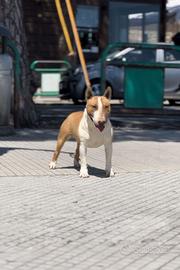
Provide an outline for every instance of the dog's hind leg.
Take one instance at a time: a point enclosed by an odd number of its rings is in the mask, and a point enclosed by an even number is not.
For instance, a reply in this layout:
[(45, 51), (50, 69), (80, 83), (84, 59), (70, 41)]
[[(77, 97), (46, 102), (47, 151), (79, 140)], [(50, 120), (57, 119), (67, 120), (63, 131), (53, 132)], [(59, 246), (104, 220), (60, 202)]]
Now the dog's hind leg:
[(55, 169), (56, 167), (56, 163), (60, 152), (65, 142), (71, 134), (70, 133), (70, 128), (68, 128), (67, 123), (65, 125), (66, 120), (65, 120), (62, 125), (60, 129), (60, 131), (58, 137), (56, 146), (56, 150), (54, 152), (50, 163), (49, 164), (49, 168), (51, 169)]
[(63, 147), (64, 144), (66, 140), (66, 137), (62, 136), (62, 138), (60, 135), (60, 139), (59, 137), (56, 145), (56, 149), (53, 154), (51, 162), (49, 164), (49, 168), (51, 169), (55, 169), (56, 167), (56, 163), (60, 152), (62, 147)]

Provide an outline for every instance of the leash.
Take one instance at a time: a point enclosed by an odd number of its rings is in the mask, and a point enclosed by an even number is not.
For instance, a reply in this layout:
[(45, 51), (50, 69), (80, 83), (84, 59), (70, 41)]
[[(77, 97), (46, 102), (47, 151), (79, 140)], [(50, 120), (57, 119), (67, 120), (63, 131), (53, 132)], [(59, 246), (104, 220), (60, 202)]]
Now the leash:
[(69, 55), (74, 55), (74, 52), (70, 37), (69, 32), (68, 32), (66, 23), (64, 17), (62, 10), (62, 6), (61, 5), (60, 0), (55, 0), (55, 3), (57, 11), (61, 26), (62, 26), (62, 28), (65, 38), (69, 52)]
[[(81, 44), (78, 31), (77, 28), (73, 11), (72, 7), (71, 2), (70, 0), (65, 0), (69, 17), (73, 33), (77, 49), (81, 65), (85, 80), (86, 86), (87, 88), (92, 86), (91, 85), (87, 69), (85, 58), (83, 53)], [(74, 55), (74, 51), (72, 45), (70, 37), (65, 20), (63, 15), (62, 8), (61, 3), (60, 5), (60, 0), (55, 0), (56, 7), (60, 22), (62, 26), (63, 32), (65, 37), (69, 52), (69, 55)]]
[(70, 0), (65, 0), (66, 4), (69, 15), (69, 17), (71, 24), (77, 48), (79, 57), (83, 72), (87, 88), (91, 86), (87, 70), (87, 68), (84, 55), (83, 53), (81, 44), (79, 36), (77, 29), (77, 28), (73, 11), (72, 6)]

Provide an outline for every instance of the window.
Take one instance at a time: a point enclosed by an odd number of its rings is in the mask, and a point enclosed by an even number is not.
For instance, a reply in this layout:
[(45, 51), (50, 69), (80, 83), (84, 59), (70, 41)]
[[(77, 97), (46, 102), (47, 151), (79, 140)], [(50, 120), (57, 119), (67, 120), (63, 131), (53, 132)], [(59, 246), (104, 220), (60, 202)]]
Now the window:
[(160, 4), (153, 4), (140, 1), (136, 1), (135, 4), (132, 0), (128, 1), (110, 1), (109, 8), (109, 42), (115, 42), (119, 41), (124, 42), (157, 42), (159, 38), (160, 13)]
[(155, 55), (156, 57), (155, 50), (153, 49), (137, 49), (133, 50), (134, 51), (128, 53), (125, 57), (126, 60), (124, 61), (131, 62), (145, 62), (143, 63), (151, 62), (155, 62)]
[(76, 20), (78, 28), (98, 28), (99, 26), (99, 8), (97, 6), (83, 5), (78, 5), (77, 9)]
[(107, 62), (108, 62), (118, 65), (118, 62), (121, 66), (122, 62), (138, 62), (145, 63), (149, 62), (154, 63), (156, 60), (156, 53), (155, 49), (141, 49), (127, 48), (123, 50), (115, 50), (111, 53), (108, 55)]
[(169, 62), (174, 61), (180, 61), (180, 51), (172, 50), (168, 49), (170, 50), (166, 49), (168, 50), (165, 50), (165, 55), (164, 53), (165, 59), (165, 61), (171, 61)]
[(77, 25), (80, 38), (82, 46), (84, 52), (98, 53), (99, 49), (99, 7), (95, 6), (85, 5), (78, 5), (77, 9), (76, 20)]

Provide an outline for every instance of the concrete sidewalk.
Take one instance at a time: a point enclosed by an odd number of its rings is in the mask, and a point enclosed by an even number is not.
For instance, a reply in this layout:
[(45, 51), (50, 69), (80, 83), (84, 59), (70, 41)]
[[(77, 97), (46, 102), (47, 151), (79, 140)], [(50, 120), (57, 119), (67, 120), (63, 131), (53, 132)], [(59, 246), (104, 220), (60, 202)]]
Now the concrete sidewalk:
[(102, 269), (153, 270), (157, 269), (170, 270), (180, 269), (180, 130), (146, 130), (132, 129), (115, 130), (114, 143), (113, 164), (117, 175), (113, 178), (104, 178), (104, 152), (102, 148), (88, 150), (88, 162), (90, 166), (90, 178), (83, 180), (79, 178), (78, 171), (73, 168), (73, 155), (76, 144), (72, 141), (67, 142), (59, 159), (57, 169), (53, 171), (48, 169), (48, 164), (55, 146), (57, 130), (27, 130), (18, 130), (14, 136), (0, 138), (0, 242), (0, 269), (25, 270), (34, 269), (38, 270), (89, 269), (95, 270)]

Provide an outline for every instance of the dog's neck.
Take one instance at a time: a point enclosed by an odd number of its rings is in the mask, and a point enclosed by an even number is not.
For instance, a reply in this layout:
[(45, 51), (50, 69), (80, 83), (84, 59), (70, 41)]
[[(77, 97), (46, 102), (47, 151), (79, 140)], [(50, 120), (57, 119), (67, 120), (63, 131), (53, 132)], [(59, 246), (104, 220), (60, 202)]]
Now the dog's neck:
[(86, 107), (84, 110), (84, 115), (87, 121), (87, 123), (90, 123), (94, 125), (93, 119), (91, 115), (89, 114), (88, 113)]
[(90, 119), (93, 124), (94, 124), (93, 120), (93, 116), (89, 114), (88, 113), (86, 107), (85, 110), (84, 109), (86, 116), (87, 114), (87, 118), (88, 122)]

